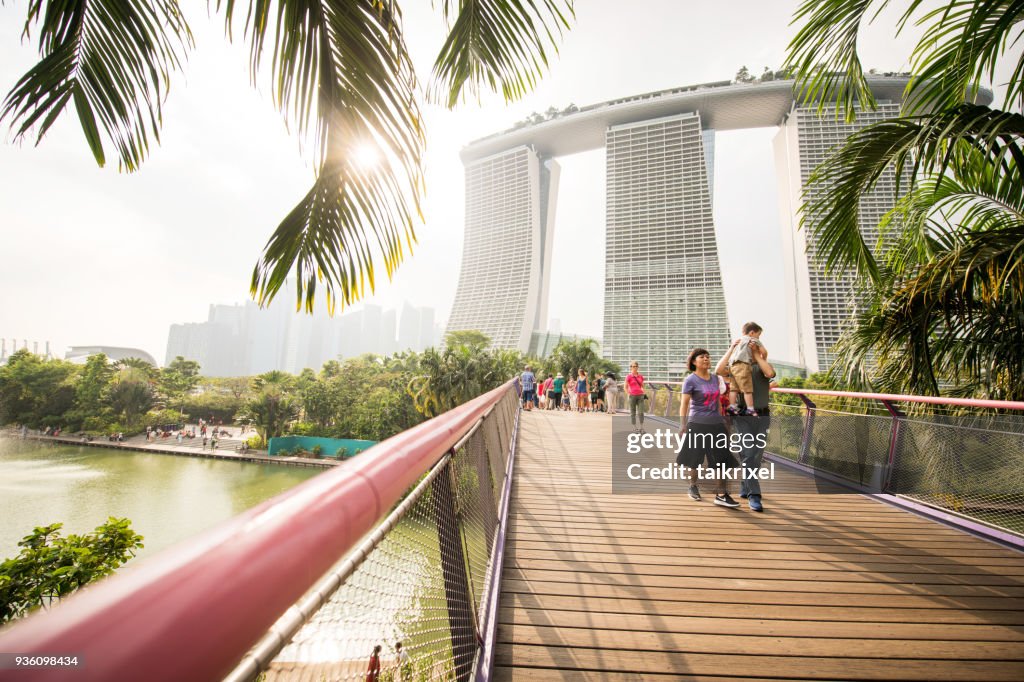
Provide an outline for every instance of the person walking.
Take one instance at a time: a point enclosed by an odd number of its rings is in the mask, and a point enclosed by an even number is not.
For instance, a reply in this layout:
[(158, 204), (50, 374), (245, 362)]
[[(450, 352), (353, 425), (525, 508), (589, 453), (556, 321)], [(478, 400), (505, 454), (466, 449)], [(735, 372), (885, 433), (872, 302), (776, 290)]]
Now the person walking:
[(609, 371), (606, 375), (604, 387), (606, 409), (609, 414), (614, 415), (618, 408), (618, 399), (621, 392), (614, 374)]
[(687, 363), (690, 373), (683, 382), (680, 412), (681, 425), (680, 432), (685, 439), (677, 457), (677, 463), (690, 469), (690, 481), (689, 494), (692, 500), (701, 500), (699, 486), (693, 482), (692, 471), (707, 459), (707, 464), (718, 476), (714, 504), (736, 509), (739, 505), (728, 493), (728, 480), (722, 476), (725, 468), (731, 468), (736, 465), (728, 449), (729, 438), (726, 429), (720, 400), (722, 391), (719, 376), (711, 374), (710, 352), (702, 348), (695, 348), (689, 355)]
[(370, 658), (365, 680), (368, 682), (379, 682), (381, 670), (380, 653), (382, 648), (379, 644), (374, 646), (374, 648)]
[(549, 405), (549, 409), (560, 409), (563, 396), (563, 391), (565, 388), (565, 379), (560, 371), (558, 372), (552, 383), (552, 399)]
[[(644, 401), (646, 397), (644, 390), (644, 378), (639, 371), (639, 366), (637, 361), (630, 362), (630, 372), (625, 381), (627, 397), (631, 421), (634, 431), (639, 433), (643, 432), (644, 420)], [(639, 412), (639, 426), (637, 426), (637, 415)]]
[[(759, 479), (752, 477), (751, 472), (761, 469), (766, 440), (770, 425), (770, 384), (777, 374), (774, 367), (767, 361), (767, 349), (761, 346), (750, 351), (755, 362), (751, 366), (750, 370), (752, 385), (753, 405), (746, 404), (744, 396), (740, 398), (741, 402), (738, 406), (743, 411), (752, 408), (757, 411), (757, 416), (742, 414), (732, 417), (732, 423), (736, 433), (745, 435), (741, 443), (746, 444), (740, 454), (740, 463), (747, 477), (741, 481), (740, 497), (747, 499), (749, 508), (756, 512), (763, 512), (762, 492)], [(716, 372), (719, 376), (728, 377), (730, 373), (726, 359), (731, 355), (727, 352), (716, 368)], [(745, 434), (751, 434), (754, 438), (746, 438)]]
[(402, 682), (411, 681), (413, 678), (413, 668), (410, 656), (400, 640), (396, 645), (396, 651), (398, 679)]
[(523, 406), (526, 411), (532, 411), (534, 404), (536, 385), (536, 379), (531, 367), (528, 364), (521, 376), (522, 396)]
[(581, 413), (585, 411), (588, 405), (588, 397), (587, 374), (585, 370), (581, 368), (579, 368), (576, 384), (577, 412)]

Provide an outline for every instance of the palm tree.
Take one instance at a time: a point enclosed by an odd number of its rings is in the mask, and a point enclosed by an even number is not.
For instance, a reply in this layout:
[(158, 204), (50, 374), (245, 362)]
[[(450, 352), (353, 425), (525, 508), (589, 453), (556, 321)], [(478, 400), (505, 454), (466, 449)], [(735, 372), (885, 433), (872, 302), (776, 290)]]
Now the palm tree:
[[(233, 0), (216, 1), (228, 38), (244, 12), (243, 36), (249, 42), (252, 80), (269, 68), (275, 104), (298, 134), (314, 133), (317, 176), (312, 186), (277, 226), (252, 274), (251, 293), (262, 304), (270, 302), (294, 269), (297, 303), (312, 311), (317, 286), (324, 287), (329, 308), (354, 302), (375, 285), (375, 262), (382, 261), (389, 278), (415, 242), (413, 217), (420, 214), (425, 136), (419, 104), (424, 97), (408, 53), (400, 8), (396, 0), (252, 0), (243, 8)], [(126, 0), (114, 3), (29, 0), (23, 36), (37, 35), (41, 59), (18, 80), (0, 107), (0, 120), (9, 121), (16, 139), (32, 135), (38, 143), (71, 104), (98, 165), (106, 164), (108, 146), (112, 146), (121, 170), (137, 171), (148, 155), (150, 142), (159, 143), (163, 109), (171, 79), (195, 43), (178, 0)], [(573, 17), (573, 0), (530, 0), (512, 3), (495, 0), (440, 0), (439, 5), (450, 32), (435, 61), (429, 95), (452, 108), (467, 94), (484, 87), (501, 92), (508, 101), (520, 98), (532, 88), (545, 69), (559, 37)], [(386, 160), (377, 169), (358, 164), (359, 151), (367, 147)]]
[(283, 435), (288, 423), (297, 418), (301, 404), (294, 394), (293, 377), (285, 372), (272, 371), (253, 378), (252, 385), (256, 395), (246, 403), (243, 409), (244, 418), (255, 427), (264, 447), (268, 444), (270, 439)]
[[(863, 128), (811, 174), (801, 223), (813, 232), (830, 271), (854, 269), (866, 286), (869, 306), (858, 314), (838, 347), (839, 357), (833, 371), (848, 382), (902, 392), (938, 393), (941, 388), (956, 393), (1020, 399), (1024, 394), (1021, 348), (1024, 343), (1024, 185), (1024, 119), (1018, 111), (1024, 98), (1024, 57), (1019, 55), (999, 109), (974, 103), (983, 77), (991, 75), (1009, 47), (1024, 34), (1024, 1), (988, 2), (953, 1), (920, 16), (923, 0), (909, 0), (897, 31), (914, 21), (927, 27), (912, 56), (912, 73), (901, 116)], [(798, 9), (796, 20), (805, 22), (790, 46), (786, 67), (795, 74), (801, 99), (821, 107), (836, 98), (839, 111), (852, 120), (857, 106), (875, 106), (857, 52), (857, 36), (865, 20), (888, 1), (808, 0)], [(885, 256), (864, 240), (858, 227), (860, 197), (873, 188), (883, 172), (893, 166), (903, 194), (880, 227), (890, 245)]]

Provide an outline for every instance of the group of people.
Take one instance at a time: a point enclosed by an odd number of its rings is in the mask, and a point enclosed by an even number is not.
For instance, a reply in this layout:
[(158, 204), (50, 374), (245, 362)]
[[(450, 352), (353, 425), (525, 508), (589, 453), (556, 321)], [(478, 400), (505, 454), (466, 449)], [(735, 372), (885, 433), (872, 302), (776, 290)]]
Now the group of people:
[[(694, 468), (706, 464), (713, 469), (741, 467), (747, 471), (760, 469), (764, 448), (763, 443), (770, 424), (769, 389), (776, 372), (767, 359), (767, 351), (759, 339), (763, 330), (755, 321), (743, 325), (741, 337), (733, 341), (728, 351), (712, 370), (710, 352), (703, 348), (693, 348), (687, 360), (689, 372), (682, 385), (682, 398), (680, 408), (680, 434), (690, 434), (677, 457), (677, 463), (689, 468), (689, 496), (696, 501), (702, 500), (699, 486), (693, 479)], [(614, 413), (617, 408), (620, 389), (614, 375), (606, 374), (602, 382), (588, 382), (586, 372), (580, 369), (575, 385), (576, 410), (583, 411), (590, 407), (586, 396), (593, 396), (596, 383), (597, 399), (591, 403)], [(565, 380), (560, 373), (553, 379), (550, 375), (538, 386), (531, 368), (527, 366), (522, 376), (524, 409), (529, 410), (538, 405), (538, 392), (557, 407), (567, 393)], [(632, 361), (623, 387), (634, 432), (644, 431), (645, 401), (649, 400), (638, 362)], [(750, 510), (762, 512), (763, 505), (760, 481), (753, 477), (742, 477), (740, 497), (748, 500)], [(740, 506), (729, 494), (728, 479), (716, 479), (714, 504), (734, 508)], [(754, 438), (744, 438), (742, 442), (755, 444), (740, 451), (739, 462), (727, 446), (729, 433), (751, 434)]]
[(520, 377), (522, 392), (523, 406), (525, 410), (540, 409), (585, 412), (603, 412), (614, 413), (617, 409), (620, 390), (615, 375), (611, 372), (590, 377), (585, 369), (578, 369), (575, 374), (575, 379), (569, 380), (560, 372), (554, 375), (549, 373), (543, 381), (539, 380), (534, 373), (531, 366), (527, 365)]
[[(701, 497), (699, 486), (693, 480), (693, 470), (705, 462), (713, 469), (743, 468), (747, 473), (760, 469), (763, 456), (765, 439), (770, 423), (769, 390), (775, 371), (767, 359), (767, 351), (759, 339), (763, 329), (753, 321), (743, 326), (743, 336), (733, 341), (729, 349), (712, 370), (710, 353), (704, 347), (691, 350), (687, 363), (690, 373), (683, 382), (680, 412), (680, 432), (690, 435), (677, 457), (678, 464), (688, 467), (691, 499), (699, 501)], [(763, 504), (760, 480), (754, 476), (743, 476), (741, 480), (740, 497), (747, 499), (751, 511), (763, 512)], [(716, 479), (715, 504), (732, 508), (740, 506), (729, 494), (729, 479), (723, 477)], [(744, 434), (738, 460), (727, 444), (731, 433)], [(694, 438), (702, 434), (707, 437)]]
[[(397, 675), (393, 676), (392, 679), (401, 680), (412, 680), (413, 672), (412, 662), (407, 650), (403, 649), (403, 643), (400, 641), (395, 644), (395, 664)], [(366, 682), (377, 682), (381, 679), (382, 667), (381, 657), (382, 645), (376, 644), (370, 657), (366, 677)]]

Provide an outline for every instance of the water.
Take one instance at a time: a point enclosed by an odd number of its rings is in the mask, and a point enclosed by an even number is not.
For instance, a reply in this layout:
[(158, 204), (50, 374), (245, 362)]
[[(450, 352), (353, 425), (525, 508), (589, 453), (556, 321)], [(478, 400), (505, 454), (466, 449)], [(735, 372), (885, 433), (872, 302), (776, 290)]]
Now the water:
[(130, 518), (133, 530), (144, 536), (144, 547), (137, 556), (146, 556), (205, 530), (264, 501), (323, 471), (318, 468), (297, 467), (150, 454), (123, 450), (58, 445), (0, 437), (0, 560), (18, 554), (17, 542), (38, 526), (63, 522), (62, 534), (90, 532), (110, 516)]

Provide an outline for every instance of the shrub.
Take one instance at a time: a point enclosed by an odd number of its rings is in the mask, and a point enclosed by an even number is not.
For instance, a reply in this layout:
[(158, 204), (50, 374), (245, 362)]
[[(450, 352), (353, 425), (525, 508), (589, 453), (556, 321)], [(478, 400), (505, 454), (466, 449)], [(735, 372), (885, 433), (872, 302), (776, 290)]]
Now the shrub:
[(349, 455), (348, 448), (343, 446), (338, 449), (335, 454), (338, 458), (342, 460), (346, 459)]
[(251, 449), (255, 449), (257, 450), (264, 449), (264, 443), (262, 438), (258, 435), (253, 435), (245, 441), (246, 445)]
[(136, 549), (143, 547), (143, 538), (132, 530), (128, 519), (110, 519), (87, 535), (70, 535), (65, 538), (60, 537), (61, 523), (36, 528), (17, 545), (22, 548), (19, 556), (0, 562), (0, 623), (19, 617), (36, 608), (49, 605), (88, 583), (108, 575), (135, 555)]
[(321, 458), (323, 455), (323, 447), (318, 444), (312, 448), (311, 453), (315, 458)]

